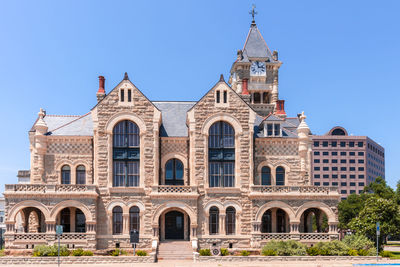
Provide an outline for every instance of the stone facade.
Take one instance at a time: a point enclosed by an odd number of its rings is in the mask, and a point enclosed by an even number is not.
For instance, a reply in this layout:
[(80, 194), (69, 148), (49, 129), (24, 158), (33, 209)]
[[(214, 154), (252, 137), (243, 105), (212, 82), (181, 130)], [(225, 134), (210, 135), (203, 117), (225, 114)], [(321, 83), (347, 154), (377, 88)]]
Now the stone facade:
[[(6, 185), (6, 247), (10, 249), (26, 249), (38, 244), (53, 244), (56, 240), (56, 225), (62, 225), (64, 230), (60, 241), (70, 247), (82, 247), (94, 249), (109, 249), (117, 247), (131, 248), (129, 237), (130, 230), (138, 230), (140, 235), (139, 248), (156, 251), (159, 243), (171, 238), (191, 241), (193, 248), (220, 246), (232, 248), (258, 248), (270, 239), (293, 239), (308, 243), (337, 239), (337, 204), (340, 198), (336, 187), (313, 187), (310, 182), (311, 160), (311, 137), (304, 113), (292, 118), (286, 116), (283, 100), (278, 100), (278, 70), (281, 64), (276, 53), (270, 52), (253, 22), (243, 51), (238, 51), (238, 57), (231, 69), (230, 86), (222, 78), (197, 102), (152, 102), (131, 82), (126, 74), (123, 80), (106, 95), (104, 87), (104, 77), (100, 76), (97, 105), (87, 114), (78, 117), (47, 115), (41, 110), (38, 118), (29, 134), (31, 155), (30, 184)], [(136, 144), (121, 148), (119, 142)]]

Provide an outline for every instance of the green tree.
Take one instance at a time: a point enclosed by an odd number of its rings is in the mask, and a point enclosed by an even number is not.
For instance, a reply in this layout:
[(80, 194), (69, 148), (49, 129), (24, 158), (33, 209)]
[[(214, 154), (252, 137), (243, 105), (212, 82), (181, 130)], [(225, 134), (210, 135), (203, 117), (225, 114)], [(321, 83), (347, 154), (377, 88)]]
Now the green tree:
[(398, 227), (400, 224), (400, 217), (399, 206), (394, 199), (386, 199), (377, 195), (372, 195), (365, 200), (363, 209), (359, 213), (357, 217), (353, 218), (348, 225), (349, 228), (355, 231), (359, 234), (365, 235), (373, 240), (376, 238), (376, 222), (380, 221), (381, 240), (385, 240), (388, 235), (395, 235), (400, 233), (400, 228)]
[(374, 194), (378, 195), (378, 196), (386, 199), (390, 199), (394, 197), (395, 197), (395, 193), (393, 189), (389, 186), (388, 186), (386, 182), (383, 178), (379, 176), (379, 177), (376, 178), (374, 182), (371, 183), (363, 189), (365, 193)]
[(356, 218), (364, 206), (365, 199), (368, 197), (366, 194), (359, 194), (361, 195), (354, 194), (350, 194), (347, 199), (341, 201), (338, 206), (339, 216), (339, 225), (338, 225), (340, 229), (349, 229), (348, 223), (354, 218)]

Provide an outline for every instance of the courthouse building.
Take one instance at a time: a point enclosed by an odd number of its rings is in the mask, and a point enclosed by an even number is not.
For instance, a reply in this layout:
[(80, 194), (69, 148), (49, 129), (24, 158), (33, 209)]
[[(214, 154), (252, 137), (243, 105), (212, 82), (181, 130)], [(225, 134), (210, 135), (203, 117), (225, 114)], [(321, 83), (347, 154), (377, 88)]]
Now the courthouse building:
[(139, 90), (127, 75), (112, 90), (106, 91), (104, 77), (99, 76), (96, 105), (88, 108), (88, 113), (81, 116), (51, 115), (41, 110), (29, 133), (31, 158), (30, 183), (6, 185), (5, 194), (6, 203), (6, 247), (10, 249), (27, 249), (39, 244), (52, 244), (56, 242), (55, 225), (62, 225), (64, 233), (61, 237), (61, 243), (73, 247), (83, 247), (93, 249), (109, 249), (117, 247), (129, 247), (129, 231), (135, 229), (140, 232), (140, 248), (156, 250), (160, 243), (170, 239), (189, 243), (194, 249), (215, 246), (231, 248), (258, 248), (269, 240), (297, 240), (307, 243), (337, 239), (338, 212), (337, 207), (340, 196), (336, 187), (313, 186), (311, 179), (312, 136), (303, 113), (288, 118), (284, 108), (284, 100), (279, 99), (278, 79), (281, 62), (276, 51), (271, 52), (253, 20), (243, 48), (237, 54), (232, 66), (228, 83), (221, 76), (213, 87), (208, 89), (200, 100), (187, 102), (169, 101), (151, 101), (145, 95), (147, 89)]

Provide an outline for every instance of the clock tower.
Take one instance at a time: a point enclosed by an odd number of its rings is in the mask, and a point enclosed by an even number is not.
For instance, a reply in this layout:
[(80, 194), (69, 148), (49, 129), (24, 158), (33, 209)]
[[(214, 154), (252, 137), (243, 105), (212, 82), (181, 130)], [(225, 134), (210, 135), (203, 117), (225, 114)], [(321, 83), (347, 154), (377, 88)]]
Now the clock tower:
[(276, 105), (283, 105), (283, 101), (278, 101), (278, 71), (282, 63), (278, 59), (278, 51), (271, 52), (255, 23), (254, 16), (243, 49), (237, 51), (237, 58), (231, 67), (229, 82), (234, 90), (245, 99), (259, 115), (266, 116), (271, 113), (275, 113), (281, 108)]

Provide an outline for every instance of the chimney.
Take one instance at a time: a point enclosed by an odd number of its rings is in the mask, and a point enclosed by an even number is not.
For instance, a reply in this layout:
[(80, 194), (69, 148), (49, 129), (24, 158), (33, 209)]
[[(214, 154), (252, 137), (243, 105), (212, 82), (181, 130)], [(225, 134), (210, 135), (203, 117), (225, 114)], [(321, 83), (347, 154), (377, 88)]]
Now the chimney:
[(276, 104), (276, 108), (275, 113), (276, 115), (280, 115), (280, 117), (285, 117), (287, 116), (285, 111), (284, 106), (285, 100), (277, 100)]
[(243, 100), (248, 104), (250, 104), (251, 97), (248, 91), (248, 79), (242, 79), (242, 90), (241, 95), (240, 95)]
[(103, 98), (104, 100), (105, 94), (105, 90), (104, 86), (105, 84), (105, 80), (104, 76), (99, 76), (99, 88), (96, 95), (97, 97), (97, 101), (100, 102)]
[(242, 95), (249, 95), (248, 88), (248, 79), (246, 78), (244, 79), (242, 79)]

